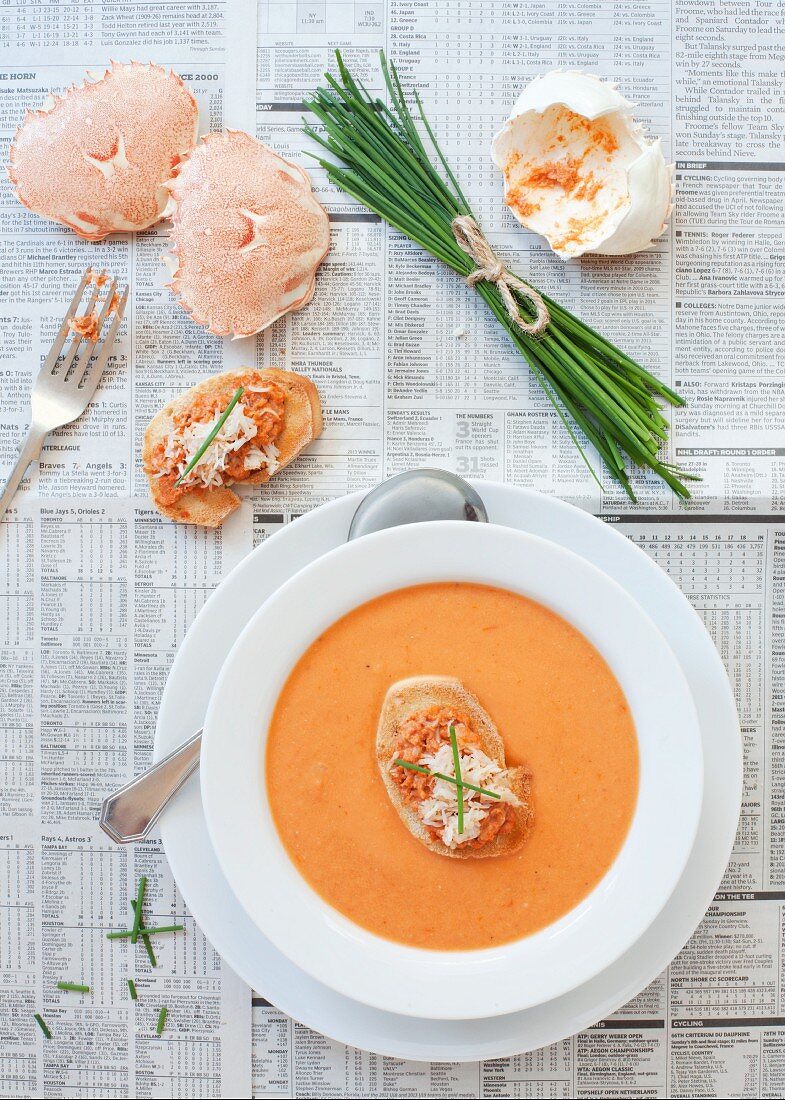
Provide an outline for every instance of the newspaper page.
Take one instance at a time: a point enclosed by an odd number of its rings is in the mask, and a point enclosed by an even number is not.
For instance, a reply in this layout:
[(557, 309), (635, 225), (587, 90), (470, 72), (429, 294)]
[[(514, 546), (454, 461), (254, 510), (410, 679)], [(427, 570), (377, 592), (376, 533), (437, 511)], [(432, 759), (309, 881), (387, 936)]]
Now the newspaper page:
[[(251, 524), (245, 509), (219, 532), (174, 527), (153, 511), (138, 469), (138, 440), (152, 413), (179, 390), (236, 361), (237, 350), (193, 325), (165, 288), (163, 227), (94, 244), (23, 209), (3, 175), (0, 191), (0, 470), (9, 471), (27, 423), (31, 384), (85, 267), (104, 268), (132, 287), (126, 318), (96, 399), (79, 422), (51, 434), (0, 528), (0, 882), (0, 1094), (10, 1096), (249, 1096), (251, 1007), (247, 987), (228, 969), (196, 926), (175, 886), (157, 838), (124, 849), (113, 844), (96, 825), (102, 799), (150, 763), (157, 710), (169, 665), (183, 634), (215, 585), (251, 549)], [(148, 0), (140, 4), (29, 2), (0, 4), (0, 159), (6, 165), (10, 142), (25, 110), (113, 61), (155, 61), (178, 72), (199, 100), (202, 130), (253, 127), (256, 7), (245, 0)], [(139, 876), (147, 875), (144, 914), (148, 925), (184, 924), (184, 932), (154, 940), (155, 967), (141, 944), (106, 940), (107, 930), (129, 927)], [(59, 980), (90, 986), (88, 995), (57, 990)], [(159, 1011), (169, 1010), (163, 1033), (156, 1034)], [(35, 1012), (44, 1020), (52, 1039), (36, 1025)], [(131, 1000), (128, 978), (134, 981), (138, 1000)]]
[[(605, 4), (589, 0), (368, 0), (260, 0), (256, 132), (266, 143), (309, 168), (333, 221), (333, 241), (312, 306), (281, 321), (258, 339), (257, 361), (304, 370), (316, 379), (325, 400), (327, 431), (303, 462), (270, 485), (253, 528), (256, 542), (320, 501), (416, 465), (432, 465), (554, 493), (615, 523), (668, 571), (700, 612), (727, 666), (736, 694), (745, 741), (746, 785), (736, 847), (722, 886), (699, 929), (667, 971), (609, 1020), (553, 1046), (517, 1058), (455, 1065), (403, 1062), (344, 1047), (293, 1022), (258, 994), (253, 999), (254, 1096), (523, 1097), (779, 1097), (785, 1094), (785, 986), (782, 965), (785, 919), (782, 676), (785, 523), (782, 279), (785, 103), (779, 93), (785, 64), (785, 8), (767, 0), (638, 0)], [(613, 483), (597, 488), (531, 376), (494, 321), (455, 276), (334, 188), (308, 158), (300, 131), (303, 96), (319, 82), (337, 46), (368, 88), (382, 94), (376, 53), (384, 48), (408, 86), (417, 86), (441, 143), (495, 249), (513, 268), (630, 351), (688, 399), (675, 414), (671, 458), (703, 476), (687, 505), (654, 479), (636, 478), (637, 507)], [(489, 142), (526, 81), (555, 67), (587, 70), (615, 80), (675, 164), (676, 207), (668, 232), (648, 251), (624, 258), (590, 256), (564, 263), (514, 222), (503, 206), (501, 180), (489, 157)]]
[[(0, 919), (0, 1095), (24, 1095), (425, 1096), (781, 1096), (785, 1091), (785, 991), (783, 987), (783, 731), (779, 708), (785, 527), (780, 366), (782, 343), (783, 66), (785, 11), (771, 0), (627, 0), (611, 4), (578, 0), (260, 0), (258, 14), (246, 0), (150, 0), (140, 4), (97, 3), (0, 3), (3, 157), (24, 109), (114, 59), (156, 60), (179, 71), (200, 100), (203, 128), (244, 127), (309, 168), (299, 130), (303, 95), (317, 84), (337, 45), (369, 87), (379, 90), (376, 51), (385, 48), (408, 85), (416, 85), (493, 245), (509, 264), (637, 355), (689, 399), (675, 417), (673, 457), (704, 476), (687, 506), (652, 480), (638, 479), (639, 506), (633, 507), (615, 486), (597, 489), (525, 367), (461, 281), (312, 174), (333, 221), (333, 241), (313, 303), (253, 340), (227, 344), (196, 328), (165, 291), (163, 227), (90, 245), (24, 211), (5, 183), (0, 191), (1, 465), (10, 469), (26, 419), (31, 378), (58, 325), (76, 276), (89, 262), (131, 280), (133, 300), (99, 397), (79, 423), (52, 434), (2, 526), (0, 782)], [(350, 1049), (310, 1032), (255, 995), (250, 1050), (250, 992), (219, 960), (183, 906), (157, 840), (120, 850), (94, 825), (101, 798), (149, 762), (157, 707), (173, 652), (211, 589), (251, 547), (307, 509), (404, 468), (424, 463), (555, 493), (615, 522), (671, 573), (706, 619), (735, 685), (747, 755), (747, 784), (737, 846), (723, 885), (699, 930), (668, 971), (608, 1021), (549, 1048), (513, 1059), (455, 1065), (406, 1063)], [(616, 79), (676, 163), (677, 208), (668, 233), (649, 251), (623, 260), (592, 257), (564, 264), (506, 215), (488, 141), (526, 80), (553, 67), (586, 69)], [(306, 371), (323, 392), (327, 430), (312, 450), (214, 533), (171, 526), (150, 509), (137, 457), (143, 427), (164, 399), (206, 375), (243, 361)], [(186, 924), (185, 933), (162, 945), (153, 969), (143, 951), (105, 940), (105, 928), (124, 926), (138, 875), (147, 874), (149, 918)], [(89, 983), (90, 995), (57, 992), (58, 980)], [(46, 1041), (32, 1018), (39, 1011), (54, 1036)], [(154, 1033), (161, 1006), (170, 1010), (164, 1035)], [(128, 1001), (127, 978), (134, 978), (140, 999)]]

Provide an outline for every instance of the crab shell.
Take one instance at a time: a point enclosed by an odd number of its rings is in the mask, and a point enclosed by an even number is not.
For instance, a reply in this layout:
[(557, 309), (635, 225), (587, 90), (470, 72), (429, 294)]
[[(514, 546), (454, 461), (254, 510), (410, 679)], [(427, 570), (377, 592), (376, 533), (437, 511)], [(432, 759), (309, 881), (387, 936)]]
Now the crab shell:
[(659, 141), (649, 142), (633, 116), (633, 105), (620, 95), (614, 85), (587, 73), (555, 71), (532, 80), (520, 96), (509, 118), (492, 142), (492, 159), (504, 175), (506, 203), (521, 225), (545, 237), (553, 250), (565, 259), (589, 252), (614, 255), (633, 253), (646, 248), (663, 232), (672, 207), (673, 166), (666, 165)]
[(161, 219), (169, 195), (164, 187), (180, 159), (197, 143), (198, 109), (195, 99), (177, 75), (154, 64), (113, 62), (102, 78), (89, 73), (83, 84), (70, 87), (61, 97), (50, 96), (41, 110), (28, 111), (11, 147), (8, 173), (20, 201), (35, 213), (68, 226), (84, 239), (97, 241), (114, 232), (146, 229)]
[(165, 259), (174, 275), (169, 285), (193, 320), (219, 336), (248, 337), (264, 329), (284, 314), (308, 304), (314, 292), (316, 271), (329, 248), (330, 234), (328, 214), (313, 195), (308, 174), (241, 130), (209, 133), (180, 166), (169, 186), (173, 249)]

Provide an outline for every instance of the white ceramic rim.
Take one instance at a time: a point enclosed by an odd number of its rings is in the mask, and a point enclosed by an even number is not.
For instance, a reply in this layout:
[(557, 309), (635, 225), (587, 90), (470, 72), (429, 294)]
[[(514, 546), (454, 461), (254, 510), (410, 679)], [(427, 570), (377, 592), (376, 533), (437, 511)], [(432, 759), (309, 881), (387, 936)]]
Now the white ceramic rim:
[[(209, 840), (197, 774), (190, 779), (161, 820), (161, 840), (178, 889), (198, 925), (223, 958), (225, 980), (233, 980), (228, 968), (282, 1013), (338, 1042), (398, 1059), (452, 1062), (508, 1057), (555, 1043), (616, 1011), (657, 977), (687, 941), (716, 893), (733, 847), (742, 795), (742, 745), (734, 697), (725, 668), (703, 621), (671, 578), (645, 551), (613, 525), (555, 496), (499, 482), (471, 480), (482, 496), (492, 521), (544, 537), (579, 554), (613, 576), (640, 603), (665, 636), (684, 669), (698, 710), (704, 754), (704, 798), (695, 843), (683, 874), (669, 902), (641, 940), (601, 974), (562, 997), (525, 1011), (485, 1020), (455, 1021), (421, 1020), (372, 1009), (334, 992), (296, 967), (259, 932), (228, 887)], [(154, 740), (155, 759), (161, 759), (203, 724), (212, 689), (231, 646), (256, 609), (298, 569), (346, 541), (351, 518), (366, 490), (334, 498), (282, 527), (252, 551), (230, 571), (192, 623), (177, 652), (163, 691)]]
[[(381, 532), (333, 550), (295, 575), (258, 611), (235, 644), (218, 678), (208, 711), (202, 755), (202, 791), (208, 828), (220, 865), (239, 901), (260, 929), (288, 958), (321, 982), (347, 996), (386, 1011), (437, 1019), (479, 1018), (518, 1011), (562, 995), (599, 973), (634, 943), (657, 916), (678, 881), (692, 846), (701, 806), (702, 760), (697, 719), (684, 674), (662, 635), (625, 590), (584, 559), (540, 538), (495, 525), (428, 523)], [(641, 785), (638, 806), (626, 843), (605, 878), (578, 907), (542, 932), (497, 949), (473, 952), (425, 952), (383, 940), (356, 926), (323, 902), (294, 870), (265, 809), (262, 737), (280, 687), (295, 660), (319, 632), (353, 607), (389, 589), (436, 579), (463, 579), (499, 584), (536, 598), (577, 625), (609, 662), (628, 698), (638, 730), (641, 753)], [(264, 679), (259, 677), (260, 642), (275, 636), (278, 649), (264, 649)], [(294, 613), (298, 605), (310, 608), (306, 629)], [(669, 791), (667, 815), (662, 812), (662, 790)], [(240, 837), (254, 836), (254, 843), (236, 844)], [(643, 656), (648, 676), (637, 673)], [(635, 646), (618, 641), (634, 637)]]

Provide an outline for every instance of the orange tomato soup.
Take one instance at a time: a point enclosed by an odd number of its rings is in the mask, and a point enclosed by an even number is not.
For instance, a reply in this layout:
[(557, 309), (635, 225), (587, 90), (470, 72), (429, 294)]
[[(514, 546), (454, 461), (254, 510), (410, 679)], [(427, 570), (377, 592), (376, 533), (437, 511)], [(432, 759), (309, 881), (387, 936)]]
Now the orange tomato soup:
[[(295, 867), (324, 900), (355, 923), (383, 937), (421, 948), (452, 950), (486, 948), (531, 934), (563, 916), (591, 891), (612, 864), (623, 843), (634, 812), (638, 788), (638, 746), (632, 718), (622, 690), (604, 659), (579, 631), (542, 605), (506, 590), (469, 583), (433, 583), (394, 591), (360, 606), (332, 625), (302, 654), (280, 694), (271, 723), (266, 758), (268, 796), (278, 833)], [(508, 766), (526, 765), (532, 773), (533, 828), (524, 846), (512, 855), (481, 859), (452, 859), (432, 852), (409, 833), (386, 794), (375, 756), (376, 727), (387, 688), (399, 678), (432, 674), (457, 676), (488, 711), (504, 740)]]

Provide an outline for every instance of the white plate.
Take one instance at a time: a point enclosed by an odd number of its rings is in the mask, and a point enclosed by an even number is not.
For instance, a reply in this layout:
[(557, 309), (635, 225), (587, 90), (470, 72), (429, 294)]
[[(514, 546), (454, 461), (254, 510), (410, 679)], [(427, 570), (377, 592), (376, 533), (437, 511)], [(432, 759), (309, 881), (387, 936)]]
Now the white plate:
[[(731, 851), (740, 807), (742, 775), (742, 751), (735, 706), (720, 658), (701, 622), (678, 589), (650, 558), (612, 527), (556, 499), (497, 483), (476, 483), (495, 522), (535, 533), (574, 550), (606, 571), (636, 597), (667, 638), (690, 682), (700, 721), (704, 748), (704, 800), (695, 844), (684, 873), (669, 903), (641, 940), (609, 969), (563, 997), (522, 1012), (481, 1021), (423, 1021), (370, 1009), (329, 990), (300, 971), (260, 935), (226, 885), (210, 847), (197, 781), (193, 780), (162, 818), (164, 847), (181, 890), (198, 923), (228, 964), (262, 995), (297, 1020), (337, 1040), (394, 1057), (425, 1060), (462, 1061), (508, 1056), (555, 1042), (612, 1013), (652, 981), (687, 941), (715, 894)], [(211, 692), (228, 650), (257, 607), (299, 568), (342, 542), (362, 493), (355, 493), (301, 517), (248, 556), (221, 585), (192, 626), (177, 655), (162, 700), (155, 745), (157, 757), (166, 754), (203, 722)]]
[[(611, 577), (576, 554), (539, 537), (501, 525), (445, 521), (420, 523), (381, 531), (340, 546), (301, 569), (258, 609), (226, 658), (208, 707), (201, 753), (201, 792), (212, 846), (231, 889), (262, 933), (297, 966), (338, 992), (378, 1009), (422, 1018), (464, 1020), (516, 1012), (559, 997), (608, 967), (638, 940), (660, 912), (680, 878), (694, 841), (702, 797), (702, 752), (697, 717), (687, 681), (670, 647), (638, 603)], [(592, 643), (615, 675), (629, 706), (638, 741), (640, 776), (637, 803), (624, 844), (606, 874), (579, 904), (548, 926), (531, 935), (486, 949), (455, 951), (422, 950), (372, 934), (327, 904), (297, 871), (281, 841), (270, 811), (265, 782), (265, 746), (277, 699), (292, 668), (312, 642), (346, 613), (382, 594), (414, 585), (443, 581), (485, 584), (526, 595), (568, 621)], [(668, 812), (663, 813), (663, 792), (667, 792)]]

